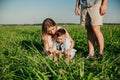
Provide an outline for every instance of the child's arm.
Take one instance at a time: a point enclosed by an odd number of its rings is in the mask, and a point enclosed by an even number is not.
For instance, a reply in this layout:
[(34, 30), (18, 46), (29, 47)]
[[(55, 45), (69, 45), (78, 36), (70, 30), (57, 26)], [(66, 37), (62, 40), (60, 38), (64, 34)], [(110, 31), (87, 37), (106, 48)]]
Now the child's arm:
[(71, 43), (69, 39), (67, 37), (64, 44), (65, 48), (64, 54), (65, 53), (71, 54), (70, 53), (73, 48), (70, 50)]
[(70, 47), (65, 51), (69, 52), (73, 49), (74, 45), (74, 41), (73, 40), (67, 31), (66, 30), (66, 35), (67, 37), (70, 41)]
[(53, 56), (54, 56), (61, 51), (57, 50), (57, 45), (56, 41), (54, 41), (52, 51), (51, 51)]

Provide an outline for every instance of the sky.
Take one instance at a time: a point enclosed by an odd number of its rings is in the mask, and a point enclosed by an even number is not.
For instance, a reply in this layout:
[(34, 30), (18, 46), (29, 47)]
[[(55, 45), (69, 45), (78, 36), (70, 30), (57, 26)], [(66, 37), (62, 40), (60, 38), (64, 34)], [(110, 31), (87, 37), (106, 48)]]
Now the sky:
[[(51, 18), (57, 23), (80, 23), (80, 16), (76, 16), (74, 12), (76, 1), (77, 0), (0, 0), (0, 24), (41, 24), (45, 18)], [(120, 0), (109, 0), (108, 5), (107, 4), (108, 8), (107, 13), (105, 14), (103, 22), (106, 23), (120, 23)]]

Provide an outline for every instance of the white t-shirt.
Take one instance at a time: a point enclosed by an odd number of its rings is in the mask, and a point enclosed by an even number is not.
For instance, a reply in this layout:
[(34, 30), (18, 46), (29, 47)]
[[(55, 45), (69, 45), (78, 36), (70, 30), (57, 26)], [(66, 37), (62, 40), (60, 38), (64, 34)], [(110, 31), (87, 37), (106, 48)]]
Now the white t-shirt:
[(69, 48), (71, 44), (70, 40), (67, 38), (66, 38), (62, 44), (61, 44), (56, 41), (54, 43), (53, 48), (53, 52), (54, 50), (58, 50), (62, 51), (62, 53), (68, 49), (69, 49)]

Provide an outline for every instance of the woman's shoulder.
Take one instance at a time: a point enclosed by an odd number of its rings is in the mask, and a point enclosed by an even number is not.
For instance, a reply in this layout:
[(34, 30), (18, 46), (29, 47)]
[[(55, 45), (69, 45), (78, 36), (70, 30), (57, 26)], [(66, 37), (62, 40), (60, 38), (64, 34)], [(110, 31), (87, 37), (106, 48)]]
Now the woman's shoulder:
[(67, 31), (64, 27), (60, 26), (57, 26), (57, 30), (61, 29), (62, 28), (66, 30)]
[(57, 26), (57, 30), (58, 30), (64, 27), (60, 26)]
[(44, 41), (52, 39), (51, 38), (51, 36), (49, 35), (46, 35), (42, 36), (42, 38), (43, 42)]

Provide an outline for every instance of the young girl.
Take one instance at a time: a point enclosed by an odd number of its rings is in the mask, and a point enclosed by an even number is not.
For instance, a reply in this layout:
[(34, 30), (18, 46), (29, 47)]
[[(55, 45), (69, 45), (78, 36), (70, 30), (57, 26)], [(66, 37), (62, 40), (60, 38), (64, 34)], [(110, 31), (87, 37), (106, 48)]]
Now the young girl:
[[(62, 27), (57, 26), (55, 22), (55, 21), (50, 18), (47, 18), (43, 21), (42, 26), (42, 37), (44, 48), (46, 52), (51, 52), (52, 51), (53, 43), (55, 39), (55, 34), (57, 31), (58, 30)], [(70, 46), (67, 50), (68, 52), (72, 50), (74, 45), (74, 41), (73, 40), (67, 31), (66, 29), (66, 36), (70, 41), (71, 45)]]

